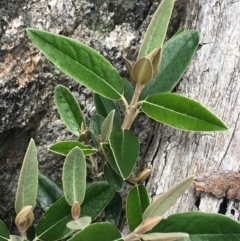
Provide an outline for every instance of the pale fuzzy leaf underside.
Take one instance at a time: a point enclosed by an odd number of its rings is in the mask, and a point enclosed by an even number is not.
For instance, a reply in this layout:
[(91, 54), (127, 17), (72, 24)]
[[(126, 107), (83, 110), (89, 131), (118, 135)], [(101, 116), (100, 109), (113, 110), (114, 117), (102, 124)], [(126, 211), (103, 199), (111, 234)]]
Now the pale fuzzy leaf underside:
[(69, 154), (66, 157), (63, 168), (63, 175), (62, 173), (63, 185), (64, 195), (66, 199), (66, 200), (71, 206), (75, 203), (73, 202), (77, 202), (81, 205), (84, 199), (86, 187), (86, 162), (85, 157), (83, 153), (80, 148), (76, 147), (75, 148), (71, 150)]
[(193, 177), (189, 177), (185, 179), (184, 179), (161, 195), (149, 206), (147, 208), (144, 212), (143, 215), (143, 219), (147, 219), (148, 218), (157, 216), (161, 216), (170, 208), (192, 183), (193, 181)]
[(66, 156), (73, 148), (78, 147), (82, 150), (83, 154), (86, 156), (96, 153), (97, 150), (95, 149), (90, 145), (85, 145), (79, 142), (80, 141), (72, 140), (69, 140), (65, 141), (60, 141), (51, 145), (48, 149), (53, 152), (58, 154)]
[(17, 191), (15, 203), (15, 210), (17, 214), (21, 211), (22, 208), (29, 205), (34, 207), (36, 202), (37, 193), (38, 185), (38, 169), (37, 150), (33, 139), (31, 139), (25, 155), (20, 174)]
[(144, 37), (144, 39), (140, 48), (138, 55), (138, 59), (147, 55), (153, 50), (156, 48), (158, 49), (162, 46), (165, 39), (166, 34), (169, 22), (173, 8), (174, 4), (174, 0), (163, 0), (156, 11), (152, 19)]

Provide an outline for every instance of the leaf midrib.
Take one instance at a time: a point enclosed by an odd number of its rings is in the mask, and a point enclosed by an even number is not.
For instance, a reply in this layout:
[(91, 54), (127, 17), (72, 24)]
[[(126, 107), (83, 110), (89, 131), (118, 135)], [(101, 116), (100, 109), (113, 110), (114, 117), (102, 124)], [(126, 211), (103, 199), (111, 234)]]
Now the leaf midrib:
[[(44, 44), (48, 44), (49, 46), (54, 48), (61, 53), (66, 56), (74, 62), (81, 66), (82, 67), (86, 70), (90, 72), (98, 78), (100, 79), (112, 89), (113, 91), (118, 93), (119, 95), (120, 97), (121, 95), (121, 94), (107, 82), (101, 77), (93, 72), (93, 71), (89, 69), (83, 65), (81, 65), (78, 61), (74, 59), (69, 55), (65, 53), (62, 51), (60, 50), (62, 49), (57, 48), (53, 45), (49, 43), (49, 42), (42, 38), (38, 36), (38, 38), (42, 39), (40, 40), (47, 42)], [(59, 64), (56, 64), (56, 66), (59, 66)], [(39, 51), (43, 52), (42, 50)], [(74, 49), (75, 51), (75, 48)]]
[(209, 123), (215, 126), (222, 127), (223, 129), (223, 126), (220, 126), (211, 122), (208, 122), (202, 119), (198, 118), (188, 115), (184, 114), (180, 112), (174, 111), (176, 110), (169, 109), (165, 107), (158, 105), (155, 104), (150, 102), (145, 101), (145, 103), (155, 106), (159, 108), (160, 108), (164, 109), (173, 113), (175, 113), (179, 115), (185, 116), (186, 117), (190, 117), (192, 119), (198, 120), (203, 122), (209, 124)]

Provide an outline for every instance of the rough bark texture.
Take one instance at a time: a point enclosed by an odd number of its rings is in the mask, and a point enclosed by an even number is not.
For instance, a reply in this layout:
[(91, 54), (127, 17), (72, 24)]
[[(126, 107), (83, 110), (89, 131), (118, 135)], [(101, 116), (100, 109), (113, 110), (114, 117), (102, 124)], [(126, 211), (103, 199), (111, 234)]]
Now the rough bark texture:
[[(56, 180), (61, 176), (63, 158), (46, 151), (49, 144), (59, 140), (69, 139), (72, 137), (62, 123), (56, 110), (53, 99), (53, 90), (56, 84), (63, 84), (69, 87), (79, 101), (84, 113), (88, 117), (94, 113), (91, 93), (82, 86), (65, 76), (43, 57), (30, 41), (25, 32), (26, 27), (35, 27), (66, 35), (86, 43), (106, 56), (122, 75), (126, 75), (124, 68), (122, 56), (126, 56), (130, 59), (134, 59), (140, 41), (153, 13), (160, 1), (139, 1), (135, 0), (125, 1), (62, 0), (44, 1), (25, 1), (3, 0), (0, 4), (0, 35), (1, 39), (0, 46), (0, 180), (0, 218), (5, 220), (10, 227), (10, 216), (14, 215), (13, 206), (18, 175), (27, 145), (31, 136), (35, 139), (38, 150), (39, 163), (40, 169)], [(176, 130), (155, 123), (147, 118), (141, 117), (139, 122), (146, 126), (143, 132), (141, 126), (136, 123), (134, 127), (134, 132), (139, 134), (143, 146), (142, 157), (139, 162), (138, 169), (153, 164), (153, 172), (147, 183), (153, 199), (169, 187), (188, 175), (214, 171), (239, 171), (237, 140), (239, 139), (239, 102), (238, 97), (239, 85), (239, 40), (240, 24), (238, 12), (240, 8), (240, 1), (217, 1), (207, 0), (203, 1), (177, 0), (175, 6), (169, 36), (178, 28), (181, 19), (188, 29), (194, 28), (200, 31), (201, 39), (201, 45), (187, 73), (177, 88), (177, 92), (200, 101), (213, 111), (226, 122), (229, 127), (229, 131), (224, 133), (188, 133)], [(192, 187), (179, 201), (169, 213), (195, 209), (218, 212), (222, 203), (228, 207), (227, 215), (232, 214), (236, 220), (239, 216), (238, 201), (226, 201), (207, 194), (197, 194)]]
[[(239, 78), (240, 76), (240, 42), (239, 38), (240, 24), (240, 18), (239, 13), (240, 5), (240, 1), (214, 1), (210, 0), (198, 1), (189, 1), (186, 1), (186, 13), (184, 21), (188, 29), (198, 29), (201, 37), (199, 49), (192, 63), (183, 79), (177, 88), (177, 92), (194, 99), (198, 100), (223, 119), (229, 128), (229, 131), (220, 133), (189, 133), (176, 130), (170, 128), (162, 125), (156, 127), (149, 151), (146, 155), (145, 160), (153, 165), (153, 173), (148, 181), (147, 185), (153, 198), (184, 177), (191, 175), (197, 175), (207, 172), (213, 172), (225, 175), (226, 172), (240, 172), (240, 163), (239, 159), (240, 153), (238, 146), (240, 141), (240, 124), (239, 120), (240, 106), (239, 92), (240, 88)], [(236, 219), (240, 219), (239, 212), (239, 201), (222, 198), (217, 198), (216, 196), (204, 193), (196, 193), (192, 187), (177, 203), (168, 213), (172, 213), (196, 209), (201, 211), (218, 212), (226, 214)], [(218, 184), (221, 184), (220, 179)]]

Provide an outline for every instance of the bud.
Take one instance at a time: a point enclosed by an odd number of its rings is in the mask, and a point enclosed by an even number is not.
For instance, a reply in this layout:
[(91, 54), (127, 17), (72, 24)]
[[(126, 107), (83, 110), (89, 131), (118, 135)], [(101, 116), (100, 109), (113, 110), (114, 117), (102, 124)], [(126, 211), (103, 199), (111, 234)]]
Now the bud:
[(162, 220), (162, 217), (160, 216), (154, 216), (156, 217), (152, 217), (144, 220), (143, 221), (134, 231), (135, 234), (141, 234), (151, 230), (154, 227)]
[(153, 67), (151, 61), (148, 57), (142, 57), (135, 63), (132, 69), (131, 76), (132, 80), (136, 83), (143, 85), (147, 84), (152, 78), (153, 74)]
[(75, 220), (79, 219), (81, 211), (81, 209), (80, 205), (78, 201), (75, 201), (73, 205), (72, 204), (71, 212), (72, 218)]
[(146, 56), (141, 58), (133, 65), (131, 63), (128, 59), (124, 58), (126, 67), (129, 74), (133, 82), (143, 85), (146, 85), (153, 78), (158, 74), (159, 68), (160, 63), (162, 58), (162, 51), (160, 47), (159, 49), (155, 49), (152, 51)]
[(150, 175), (152, 170), (152, 166), (150, 166), (150, 167), (144, 170), (138, 174), (136, 178), (137, 178), (138, 182), (142, 182), (146, 180)]
[(156, 77), (159, 71), (159, 67), (162, 59), (162, 49), (160, 48), (156, 50), (152, 60), (153, 71), (153, 75), (152, 78)]
[(32, 211), (32, 206), (29, 205), (22, 208), (21, 210), (17, 215), (15, 219), (15, 223), (20, 233), (23, 233), (27, 231), (28, 229), (32, 224), (34, 219), (34, 215)]

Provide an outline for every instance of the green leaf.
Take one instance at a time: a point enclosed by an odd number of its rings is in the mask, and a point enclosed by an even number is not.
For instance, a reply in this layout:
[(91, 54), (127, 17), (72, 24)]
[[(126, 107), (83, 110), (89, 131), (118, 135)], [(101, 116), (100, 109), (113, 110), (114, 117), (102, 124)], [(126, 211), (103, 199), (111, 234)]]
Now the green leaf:
[(124, 183), (124, 181), (121, 176), (116, 173), (112, 168), (110, 165), (111, 164), (106, 163), (104, 166), (104, 175), (107, 181), (111, 187), (117, 191), (121, 191), (123, 187)]
[(147, 207), (143, 214), (143, 219), (146, 219), (152, 217), (158, 216), (162, 216), (170, 207), (174, 205), (177, 200), (193, 182), (193, 177), (189, 177), (184, 179), (168, 190), (164, 193), (159, 196), (151, 205)]
[(122, 237), (120, 232), (119, 231), (116, 227), (109, 223), (95, 223), (90, 225), (80, 232), (79, 232), (76, 234), (71, 238), (67, 241), (97, 241), (95, 240), (102, 241), (112, 241), (118, 239)]
[(75, 140), (68, 140), (66, 141), (62, 141), (52, 144), (48, 149), (53, 152), (58, 154), (63, 155), (65, 156), (69, 154), (69, 153), (73, 148), (78, 147), (82, 150), (83, 154), (86, 156), (96, 153), (97, 150), (95, 149), (90, 145), (85, 145)]
[(107, 182), (103, 181), (101, 182), (97, 182), (92, 184), (88, 186), (87, 187), (85, 196), (84, 201), (81, 206), (81, 216), (89, 216), (94, 220), (101, 212), (107, 205), (109, 203), (113, 196), (115, 191), (113, 190)]
[(5, 241), (9, 239), (10, 238), (10, 234), (7, 228), (3, 222), (4, 221), (0, 220), (0, 241)]
[(43, 54), (61, 70), (69, 76), (82, 84), (88, 88), (92, 91), (104, 96), (110, 99), (120, 99), (123, 92), (123, 86), (122, 81), (119, 75), (115, 69), (103, 56), (93, 49), (86, 45), (82, 43), (66, 37), (52, 33), (41, 30), (34, 29), (28, 28), (27, 32), (30, 38)]
[(114, 171), (121, 176), (119, 169), (116, 163), (115, 158), (113, 154), (113, 152), (109, 144), (110, 143), (101, 143), (101, 149), (102, 149), (105, 156), (108, 162)]
[(26, 233), (27, 235), (27, 240), (34, 240), (34, 239), (36, 235), (36, 230), (34, 226), (33, 225), (29, 227)]
[(117, 165), (121, 175), (124, 179), (126, 179), (130, 176), (135, 165), (139, 154), (139, 145), (138, 138), (132, 134), (129, 130), (125, 129), (119, 129), (117, 130), (113, 130), (111, 133), (109, 140), (111, 149), (112, 149), (115, 159)]
[(91, 217), (84, 217), (80, 218), (76, 220), (70, 221), (71, 222), (67, 223), (67, 227), (70, 229), (77, 230), (81, 230), (85, 228), (90, 225), (91, 221)]
[(17, 191), (15, 205), (15, 210), (17, 214), (21, 211), (22, 208), (28, 205), (29, 205), (34, 207), (35, 205), (37, 195), (38, 183), (38, 169), (37, 150), (33, 139), (31, 139), (25, 155), (20, 174)]
[(63, 196), (63, 191), (56, 182), (55, 182), (51, 179), (40, 172), (38, 174), (38, 187), (37, 200), (36, 200), (38, 205), (44, 213), (45, 212), (59, 199), (59, 198)]
[(79, 105), (77, 101), (70, 91), (69, 90), (69, 89), (61, 85), (57, 85), (55, 88), (54, 95), (57, 108), (60, 115), (65, 124), (72, 134), (79, 136), (81, 133), (81, 126), (83, 122), (84, 128), (86, 128), (85, 120)]
[(53, 241), (63, 239), (68, 237), (72, 235), (73, 234), (73, 230), (68, 229), (66, 225), (68, 222), (72, 220), (71, 212), (71, 208), (66, 201), (64, 197), (60, 198), (55, 204), (50, 207), (47, 211), (41, 218), (36, 229), (36, 233), (38, 237), (38, 239), (45, 241)]
[(115, 110), (112, 110), (108, 115), (104, 121), (102, 125), (101, 132), (101, 141), (103, 142), (107, 142), (109, 138), (111, 132), (113, 128), (113, 121), (115, 113)]
[(145, 186), (141, 185), (137, 186), (136, 186), (131, 189), (128, 195), (126, 203), (126, 211), (128, 223), (130, 231), (134, 231), (136, 227), (138, 227), (141, 223), (143, 220), (143, 216), (142, 218), (143, 213), (146, 209), (149, 206), (150, 202), (149, 196)]
[(79, 202), (80, 206), (84, 199), (86, 188), (86, 162), (85, 157), (83, 153), (80, 148), (76, 147), (70, 151), (65, 160), (63, 167), (63, 172), (62, 176), (63, 184), (63, 188), (65, 197), (68, 204), (72, 206), (75, 202)]
[(169, 22), (173, 8), (174, 4), (174, 0), (163, 0), (156, 11), (149, 25), (140, 48), (137, 59), (139, 59), (147, 55), (153, 50), (156, 48), (160, 48), (162, 46), (165, 39), (166, 34)]
[(115, 193), (112, 199), (107, 206), (104, 211), (105, 211), (105, 215), (104, 220), (106, 222), (108, 222), (117, 227), (119, 226), (121, 218), (122, 208), (122, 200), (120, 195), (116, 192)]
[(96, 146), (98, 146), (99, 145), (98, 140), (99, 136), (101, 135), (101, 131), (102, 125), (104, 121), (104, 117), (98, 114), (96, 114), (92, 116), (90, 121), (90, 125), (89, 127), (91, 131), (93, 140)]
[(116, 105), (113, 101), (106, 98), (95, 93), (94, 94), (94, 101), (97, 113), (99, 114), (105, 118), (107, 117), (109, 113), (113, 110), (115, 110), (115, 112), (113, 124), (114, 129), (120, 128), (122, 122), (120, 114), (118, 109)]
[(142, 239), (142, 240), (153, 241), (171, 241), (178, 240), (182, 238), (187, 238), (190, 236), (186, 233), (182, 233), (178, 232), (180, 233), (157, 233), (141, 234), (135, 236)]
[(240, 240), (240, 223), (226, 216), (218, 214), (205, 213), (201, 212), (186, 212), (184, 213), (180, 213), (169, 216), (167, 219), (161, 221), (158, 225), (153, 228), (152, 232), (185, 232), (189, 234), (189, 238), (184, 239), (184, 241), (206, 241), (204, 240), (211, 241), (229, 241)]
[(186, 27), (185, 26), (181, 26), (183, 27), (180, 27), (177, 31), (172, 37), (174, 37), (181, 33), (186, 31)]
[(171, 92), (177, 84), (181, 79), (186, 70), (190, 63), (197, 49), (199, 42), (199, 33), (195, 30), (189, 30), (191, 31), (186, 31), (179, 34), (174, 37), (168, 41), (163, 45), (163, 52), (162, 59), (157, 76), (146, 85), (142, 91), (140, 97), (141, 101), (142, 100), (148, 97), (147, 96), (155, 94), (162, 92)]
[[(133, 96), (134, 91), (131, 82), (124, 78), (122, 78), (123, 83), (124, 87), (124, 97), (126, 100), (129, 105)], [(123, 112), (125, 112), (125, 106), (122, 100), (120, 100), (119, 103), (120, 107)]]
[(161, 93), (148, 97), (142, 105), (142, 109), (145, 114), (154, 119), (165, 124), (169, 125), (178, 129), (192, 131), (222, 131), (227, 130), (226, 125), (217, 117), (207, 109), (198, 102), (194, 100), (187, 98), (177, 94), (167, 93)]

